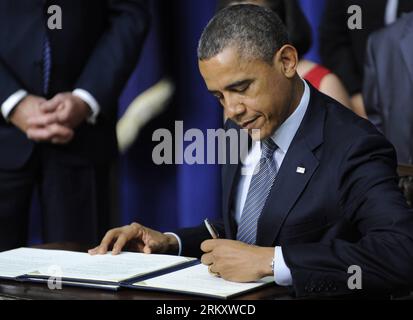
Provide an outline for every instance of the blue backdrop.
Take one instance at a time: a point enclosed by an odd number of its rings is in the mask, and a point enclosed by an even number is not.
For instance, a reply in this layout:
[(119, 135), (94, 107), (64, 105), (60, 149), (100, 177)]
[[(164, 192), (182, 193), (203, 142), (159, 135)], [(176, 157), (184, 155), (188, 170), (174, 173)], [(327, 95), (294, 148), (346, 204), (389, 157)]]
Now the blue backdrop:
[(325, 0), (300, 0), (300, 3), (303, 10), (312, 27), (313, 31), (313, 45), (311, 49), (308, 53), (306, 57), (307, 58), (313, 61), (320, 63), (318, 33), (318, 29), (325, 4)]
[(205, 131), (210, 128), (216, 128), (222, 125), (222, 112), (215, 101), (206, 90), (198, 71), (196, 53), (197, 43), (203, 29), (215, 11), (215, 1), (201, 1), (185, 0), (168, 2), (154, 0), (152, 4), (152, 30), (147, 41), (141, 60), (120, 101), (120, 112), (122, 113), (136, 95), (152, 85), (165, 76), (169, 76), (176, 85), (176, 93), (166, 112), (151, 122), (140, 135), (136, 143), (121, 160), (121, 224), (137, 221), (161, 230), (172, 230), (178, 227), (190, 226), (198, 223), (206, 217), (213, 218), (220, 215), (220, 178), (218, 166), (198, 165), (156, 166), (151, 159), (153, 146), (152, 135), (157, 128), (166, 128), (174, 132), (174, 121), (184, 121), (184, 130), (196, 128)]

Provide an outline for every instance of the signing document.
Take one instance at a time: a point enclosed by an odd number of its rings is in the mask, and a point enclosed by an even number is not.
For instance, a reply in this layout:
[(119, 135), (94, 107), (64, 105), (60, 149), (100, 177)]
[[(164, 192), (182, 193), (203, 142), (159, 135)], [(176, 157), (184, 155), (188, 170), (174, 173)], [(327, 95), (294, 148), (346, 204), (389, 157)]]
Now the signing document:
[(133, 286), (140, 287), (145, 287), (156, 290), (168, 291), (194, 294), (202, 296), (226, 299), (234, 297), (246, 293), (274, 282), (273, 277), (264, 278), (258, 282), (248, 283), (239, 283), (227, 281), (210, 274), (207, 266), (200, 264), (166, 274), (161, 276), (155, 277), (139, 282), (133, 284)]
[(273, 278), (266, 278), (254, 283), (236, 283), (227, 281), (212, 275), (208, 271), (208, 267), (203, 265), (197, 259), (179, 256), (148, 254), (125, 252), (115, 256), (111, 254), (92, 256), (86, 253), (67, 251), (24, 248), (14, 249), (0, 253), (0, 278), (25, 282), (36, 282), (47, 283), (51, 279), (59, 279), (63, 285), (115, 290), (122, 288), (140, 290), (154, 290), (187, 294), (226, 299), (251, 291), (273, 282)]
[(164, 255), (149, 255), (138, 253), (132, 253), (126, 252), (116, 256), (111, 255), (111, 253), (99, 256), (91, 256), (85, 253), (66, 251), (22, 248), (0, 253), (0, 278), (11, 279), (40, 278), (59, 277), (65, 280), (75, 280), (81, 283), (92, 282), (119, 284), (124, 281), (170, 268), (180, 265), (183, 265), (196, 259), (183, 257)]

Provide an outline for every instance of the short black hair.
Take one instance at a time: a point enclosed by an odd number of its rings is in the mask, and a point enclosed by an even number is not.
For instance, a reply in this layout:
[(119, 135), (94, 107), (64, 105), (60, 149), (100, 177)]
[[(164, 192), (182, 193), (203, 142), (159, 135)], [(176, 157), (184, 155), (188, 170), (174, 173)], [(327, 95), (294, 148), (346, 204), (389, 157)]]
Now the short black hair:
[(203, 33), (199, 42), (198, 51), (198, 59), (202, 61), (210, 59), (220, 53), (225, 49), (232, 46), (236, 47), (242, 57), (258, 59), (261, 59), (268, 63), (272, 64), (273, 58), (276, 52), (283, 46), (289, 43), (287, 30), (278, 15), (269, 9), (261, 6), (246, 4), (240, 4), (227, 7), (219, 11), (208, 24)]
[[(300, 57), (306, 54), (311, 48), (313, 40), (311, 24), (308, 21), (297, 0), (264, 0), (265, 5), (277, 14), (283, 22), (287, 29), (287, 30), (291, 44), (296, 48)], [(218, 11), (234, 3), (246, 3), (252, 0), (218, 0)]]

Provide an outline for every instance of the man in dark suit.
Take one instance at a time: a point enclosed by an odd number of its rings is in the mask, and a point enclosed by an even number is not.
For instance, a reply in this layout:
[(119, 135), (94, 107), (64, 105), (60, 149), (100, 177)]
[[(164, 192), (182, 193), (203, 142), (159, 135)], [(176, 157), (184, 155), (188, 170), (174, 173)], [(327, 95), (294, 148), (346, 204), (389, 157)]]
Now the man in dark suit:
[(369, 118), (384, 135), (392, 142), (396, 149), (399, 163), (413, 164), (413, 13), (409, 13), (392, 26), (375, 33), (369, 38), (367, 49), (363, 95), (366, 102), (366, 110)]
[[(408, 0), (327, 0), (320, 26), (320, 53), (323, 64), (333, 71), (343, 82), (346, 88), (352, 97), (352, 104), (359, 115), (366, 113), (362, 96), (362, 89), (364, 74), (364, 64), (367, 41), (370, 34), (384, 27), (393, 23), (406, 12), (413, 11), (413, 1)], [(360, 18), (362, 23), (361, 29), (350, 29), (348, 23), (355, 11), (348, 12), (349, 8), (354, 5), (359, 6), (361, 10), (361, 14)]]
[[(223, 239), (208, 240), (211, 236), (205, 226), (180, 230), (173, 234), (163, 234), (135, 223), (109, 231), (97, 248), (90, 250), (90, 254), (104, 254), (111, 246), (115, 255), (128, 244), (130, 249), (151, 253), (172, 253), (198, 257), (202, 256), (202, 262), (209, 267), (210, 272), (232, 281), (247, 282), (273, 275), (277, 284), (293, 287), (296, 296), (353, 293), (348, 284), (351, 270), (357, 266), (362, 270), (362, 293), (396, 291), (413, 285), (413, 215), (409, 210), (396, 182), (396, 165), (394, 149), (372, 124), (356, 115), (332, 99), (318, 92), (299, 77), (296, 71), (298, 61), (296, 49), (288, 43), (287, 33), (279, 18), (271, 10), (251, 5), (235, 5), (220, 11), (208, 25), (201, 38), (198, 53), (200, 70), (209, 91), (219, 99), (228, 118), (226, 129), (247, 130), (253, 140), (243, 164), (224, 164), (223, 169), (223, 221), (214, 224)], [(226, 149), (230, 155), (239, 147), (235, 145)]]
[[(29, 207), (34, 188), (39, 189), (43, 218), (44, 241), (73, 241), (88, 242), (95, 241), (108, 226), (109, 169), (117, 153), (115, 126), (117, 119), (117, 99), (137, 62), (148, 24), (148, 17), (145, 0), (109, 0), (105, 1), (61, 0), (52, 1), (40, 0), (5, 0), (0, 2), (0, 107), (0, 250), (26, 245)], [(48, 12), (48, 8), (57, 5), (61, 10), (62, 29), (50, 29), (49, 19), (54, 19)]]

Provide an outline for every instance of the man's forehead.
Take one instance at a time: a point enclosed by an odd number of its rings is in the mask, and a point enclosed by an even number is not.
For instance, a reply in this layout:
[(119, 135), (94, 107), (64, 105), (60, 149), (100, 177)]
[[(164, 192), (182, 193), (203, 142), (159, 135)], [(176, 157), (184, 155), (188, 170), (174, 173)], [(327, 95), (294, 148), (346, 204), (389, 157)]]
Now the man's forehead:
[(208, 69), (211, 68), (216, 68), (233, 67), (231, 66), (237, 67), (239, 64), (241, 59), (240, 54), (239, 54), (237, 49), (232, 47), (228, 47), (223, 50), (214, 56), (206, 60), (201, 60), (200, 63)]
[(229, 86), (255, 77), (257, 72), (259, 72), (261, 63), (259, 59), (250, 59), (241, 57), (236, 49), (229, 48), (231, 49), (226, 49), (219, 54), (207, 60), (199, 61), (199, 65), (200, 71), (210, 91), (220, 91)]

